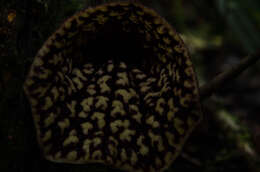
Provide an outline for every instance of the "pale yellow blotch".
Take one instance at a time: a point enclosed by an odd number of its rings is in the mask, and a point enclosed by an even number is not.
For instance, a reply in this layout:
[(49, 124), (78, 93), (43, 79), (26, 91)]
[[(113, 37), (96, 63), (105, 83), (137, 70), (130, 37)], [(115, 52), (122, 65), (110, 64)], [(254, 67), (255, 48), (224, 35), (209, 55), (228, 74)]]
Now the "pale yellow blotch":
[(52, 134), (51, 130), (48, 130), (44, 135), (44, 137), (42, 139), (43, 142), (45, 142), (49, 140), (52, 136)]
[(172, 67), (172, 64), (170, 62), (167, 66), (168, 72), (169, 72), (169, 76), (172, 77), (174, 76), (174, 71)]
[(125, 112), (123, 108), (124, 107), (121, 101), (117, 100), (114, 100), (112, 103), (113, 110), (112, 110), (110, 115), (113, 117), (115, 117), (117, 113), (118, 114), (119, 114), (123, 116), (124, 114), (125, 116)]
[(32, 107), (37, 105), (38, 103), (37, 99), (30, 98), (30, 102), (32, 106)]
[(130, 172), (135, 171), (136, 172), (133, 167), (129, 164), (127, 163), (125, 163), (121, 165), (122, 167), (122, 169), (126, 169), (128, 171), (132, 171)]
[(97, 16), (95, 20), (100, 24), (102, 25), (106, 23), (108, 19), (109, 18), (104, 16), (104, 15), (101, 14)]
[(72, 25), (71, 22), (72, 21), (68, 21), (64, 23), (64, 27), (67, 29), (70, 29), (71, 25)]
[(155, 160), (155, 163), (156, 167), (161, 167), (162, 163), (161, 159), (157, 157)]
[(63, 43), (56, 40), (55, 41), (54, 43), (53, 43), (56, 48), (59, 49), (63, 47), (64, 46)]
[(88, 80), (87, 79), (83, 74), (80, 69), (76, 68), (75, 67), (72, 71), (72, 73), (82, 80), (84, 81)]
[(173, 98), (170, 98), (168, 101), (169, 111), (167, 113), (167, 117), (168, 121), (172, 121), (176, 113), (177, 111), (178, 113), (179, 108), (174, 106), (174, 102)]
[(150, 116), (150, 117), (146, 119), (146, 123), (150, 125), (152, 125), (153, 128), (158, 128), (160, 126), (159, 122), (154, 120), (154, 116)]
[(129, 18), (133, 23), (138, 23), (138, 19), (136, 15), (132, 14), (131, 15)]
[(91, 66), (87, 64), (83, 67), (85, 67), (83, 70), (84, 73), (90, 75), (88, 74), (92, 74), (94, 72), (94, 68), (93, 70), (92, 65)]
[(145, 20), (144, 23), (144, 25), (148, 32), (149, 31), (153, 29), (153, 28), (152, 24), (151, 26), (152, 23), (148, 21)]
[(193, 92), (194, 95), (198, 95), (199, 94), (198, 89), (194, 89)]
[(149, 86), (145, 86), (141, 87), (140, 91), (143, 93), (144, 93), (148, 92), (151, 87)]
[(166, 69), (162, 69), (160, 73), (160, 77), (158, 82), (158, 86), (161, 87), (161, 86), (165, 87), (167, 81), (167, 77), (165, 71), (166, 73)]
[(96, 131), (92, 134), (95, 136), (98, 136), (103, 137), (104, 136), (104, 132), (102, 131)]
[(65, 31), (63, 27), (59, 29), (58, 29), (56, 33), (61, 35), (61, 36), (65, 35)]
[(106, 82), (110, 79), (111, 79), (111, 76), (107, 75), (104, 76), (98, 79), (97, 83), (100, 87), (101, 90), (100, 91), (101, 93), (110, 92), (111, 90), (109, 87)]
[(124, 120), (123, 122), (122, 120), (122, 125), (124, 128), (128, 128), (130, 125), (130, 121), (128, 120)]
[(141, 119), (142, 115), (140, 112), (137, 112), (136, 114), (131, 117), (134, 118), (137, 122), (141, 123)]
[(82, 25), (84, 22), (84, 20), (80, 20), (79, 17), (83, 15), (81, 14), (80, 16), (76, 16), (75, 20), (77, 21), (78, 26)]
[(55, 119), (55, 116), (53, 112), (51, 113), (50, 113), (48, 117), (44, 120), (44, 125), (45, 127), (49, 127), (50, 125), (54, 123)]
[(107, 12), (108, 10), (106, 6), (99, 6), (95, 9), (103, 12)]
[(90, 114), (83, 111), (81, 111), (78, 115), (78, 117), (83, 118), (88, 118), (86, 117)]
[(174, 45), (174, 50), (179, 53), (182, 53), (183, 51), (180, 45), (176, 45), (175, 47)]
[(93, 137), (93, 143), (94, 147), (99, 146), (97, 145), (101, 144), (101, 139), (99, 137), (95, 137), (94, 139)]
[(179, 134), (182, 135), (183, 135), (185, 131), (181, 126), (182, 126), (184, 122), (182, 120), (178, 118), (174, 118), (174, 126)]
[(172, 121), (174, 118), (175, 114), (178, 110), (177, 106), (175, 109), (171, 110), (170, 109), (167, 113), (167, 117), (168, 121)]
[(92, 157), (94, 159), (101, 159), (102, 155), (102, 152), (99, 150), (97, 150), (93, 152)]
[(48, 69), (43, 69), (45, 70), (42, 70), (40, 74), (37, 76), (41, 79), (47, 79), (50, 74), (51, 76), (52, 71)]
[(58, 96), (59, 98), (59, 93), (57, 87), (53, 86), (55, 87), (52, 87), (51, 92), (54, 97), (54, 101), (57, 100)]
[(40, 58), (35, 58), (34, 62), (32, 63), (36, 66), (42, 66), (44, 63), (42, 59)]
[(47, 110), (54, 105), (53, 104), (53, 103), (50, 97), (48, 96), (46, 97), (45, 98), (45, 103), (43, 107), (42, 108), (43, 110)]
[(67, 159), (71, 161), (75, 160), (77, 157), (77, 152), (76, 151), (72, 151), (67, 154)]
[(83, 88), (84, 85), (83, 84), (79, 78), (78, 77), (74, 77), (73, 79), (72, 77), (72, 81), (77, 85), (77, 87), (79, 90)]
[(113, 164), (113, 160), (111, 156), (107, 156), (106, 159), (106, 160), (108, 163), (109, 164)]
[(131, 93), (124, 89), (119, 89), (115, 91), (115, 96), (118, 97), (119, 95), (123, 97), (123, 101), (126, 103), (128, 103), (128, 102), (133, 96)]
[(188, 107), (189, 106), (188, 102), (190, 102), (192, 98), (192, 95), (190, 94), (185, 94), (185, 96), (180, 98), (180, 104), (184, 107)]
[[(89, 16), (89, 14), (88, 13), (84, 11), (85, 12), (80, 13), (80, 17), (81, 16), (85, 18), (88, 18)], [(87, 8), (87, 10), (88, 10), (88, 9)]]
[(142, 79), (146, 78), (147, 75), (143, 73), (138, 73), (136, 76), (137, 79), (144, 80)]
[(101, 129), (105, 126), (106, 122), (104, 119), (105, 114), (100, 112), (94, 112), (92, 116), (91, 117), (92, 121), (93, 120), (97, 119), (99, 121), (97, 121), (99, 129)]
[(77, 143), (79, 142), (79, 140), (77, 136), (76, 137), (76, 133), (77, 135), (76, 130), (72, 130), (69, 134), (69, 136), (64, 140), (63, 145), (64, 146), (66, 146), (70, 144)]
[(145, 101), (148, 105), (150, 103), (151, 99), (148, 98), (153, 97), (160, 97), (161, 95), (161, 93), (159, 92), (149, 92), (149, 94), (148, 92), (144, 98)]
[(65, 77), (69, 83), (68, 90), (69, 95), (71, 95), (72, 91), (75, 92), (76, 90), (76, 86), (75, 88), (74, 84), (70, 78), (66, 75), (65, 76)]
[(167, 54), (169, 55), (173, 53), (173, 49), (170, 47), (166, 47)]
[(163, 98), (159, 98), (156, 103), (155, 111), (159, 113), (161, 116), (163, 113), (164, 109), (163, 104), (164, 106), (166, 102), (165, 101)]
[[(182, 50), (185, 51), (183, 53), (185, 58), (186, 57), (187, 59), (191, 58), (189, 57), (189, 53), (186, 49)], [(187, 65), (190, 66), (193, 64), (189, 64), (189, 62), (186, 62)], [(191, 62), (190, 63), (192, 62), (189, 60), (187, 60)]]
[(185, 73), (189, 76), (192, 76), (193, 75), (193, 71), (192, 67), (189, 67), (185, 69)]
[(119, 78), (116, 82), (116, 84), (120, 85), (125, 86), (129, 84), (129, 81), (127, 77), (127, 73), (125, 72), (121, 72), (123, 73), (117, 73), (118, 78)]
[(177, 89), (175, 86), (174, 91), (174, 95), (180, 97), (182, 96), (182, 89)]
[(166, 130), (165, 135), (167, 138), (169, 145), (172, 146), (176, 147), (176, 143), (174, 143), (174, 140), (175, 138), (173, 134), (167, 131)]
[(46, 85), (48, 86), (40, 87), (38, 87), (38, 88), (31, 91), (30, 93), (35, 94), (37, 94), (38, 99), (39, 98), (44, 97), (46, 93), (49, 89), (50, 88), (50, 84)]
[(60, 126), (61, 132), (62, 133), (64, 133), (64, 129), (69, 127), (70, 126), (70, 122), (69, 119), (65, 118), (67, 119), (62, 120), (64, 121), (59, 121), (58, 124), (59, 128)]
[(178, 34), (172, 30), (170, 30), (169, 33), (169, 35), (173, 37), (177, 42), (181, 43), (182, 41)]
[(140, 150), (139, 148), (140, 153), (144, 156), (145, 155), (149, 152), (149, 148), (147, 146), (143, 145), (142, 144)]
[(125, 13), (121, 13), (114, 11), (112, 11), (108, 14), (113, 17), (120, 16), (121, 16)]
[(167, 61), (165, 54), (158, 53), (158, 57), (160, 61), (161, 60), (162, 63), (166, 63)]
[(137, 154), (133, 151), (132, 152), (130, 160), (132, 165), (135, 165), (138, 160)]
[(157, 32), (160, 34), (164, 34), (165, 32), (165, 28), (162, 24), (161, 26), (157, 27)]
[(137, 73), (141, 73), (142, 71), (138, 69), (134, 68), (136, 69), (132, 69), (132, 72)]
[(195, 121), (190, 117), (189, 116), (187, 122), (189, 126), (194, 126), (195, 122)]
[(140, 138), (137, 139), (137, 145), (141, 148), (139, 150), (140, 154), (145, 155), (149, 152), (149, 148), (145, 145), (143, 143), (144, 136), (142, 135), (138, 137)]
[(101, 108), (102, 110), (106, 110), (108, 106), (108, 101), (110, 100), (106, 97), (102, 96), (97, 96), (97, 101), (95, 105), (96, 109)]
[(85, 31), (95, 31), (96, 29), (95, 25), (93, 24), (95, 23), (90, 23), (82, 25), (82, 30)]
[(47, 46), (43, 46), (39, 51), (38, 53), (38, 57), (39, 55), (40, 57), (45, 55), (46, 54), (50, 52), (50, 50)]
[(84, 134), (87, 135), (88, 135), (89, 130), (93, 129), (93, 125), (89, 122), (84, 122), (86, 123), (82, 123), (81, 126), (82, 129)]
[(121, 154), (121, 161), (123, 162), (127, 160), (128, 158), (127, 153), (126, 155), (126, 150), (123, 148), (121, 151), (120, 156)]
[(113, 64), (108, 64), (107, 69), (108, 72), (111, 72), (113, 70), (114, 66)]
[(178, 59), (177, 57), (177, 61), (179, 65), (183, 65), (183, 58), (179, 57)]
[(50, 152), (51, 149), (53, 145), (51, 144), (46, 144), (48, 145), (44, 145), (43, 150), (43, 152), (47, 152), (46, 153)]
[(85, 99), (80, 103), (82, 107), (85, 112), (90, 112), (91, 111), (91, 107), (93, 104), (94, 98), (93, 97), (89, 97)]
[(110, 126), (113, 133), (117, 132), (118, 131), (118, 127), (121, 127), (128, 128), (130, 124), (129, 120), (123, 120), (125, 121), (118, 120), (113, 121), (115, 122), (110, 123)]
[(88, 160), (90, 157), (89, 158), (90, 154), (89, 156), (90, 150), (90, 146), (92, 142), (91, 140), (87, 139), (85, 141), (84, 139), (83, 147), (82, 148), (86, 154), (85, 159), (86, 160)]
[(170, 152), (167, 152), (164, 159), (165, 163), (167, 164), (171, 162), (173, 158), (174, 154)]
[(168, 46), (171, 42), (171, 41), (168, 37), (163, 37), (164, 44), (165, 42)]
[(141, 16), (145, 15), (144, 14), (144, 11), (137, 11), (136, 13)]
[(72, 38), (74, 36), (79, 32), (77, 31), (73, 31), (75, 32), (69, 32), (68, 34), (68, 38)]
[(70, 103), (71, 104), (67, 103), (67, 106), (71, 113), (69, 116), (71, 117), (75, 117), (76, 111), (75, 107), (77, 102), (74, 100)]
[(109, 151), (111, 155), (112, 156), (116, 157), (116, 156), (118, 152), (118, 151), (114, 145), (110, 144), (108, 146)]
[(158, 151), (160, 152), (164, 151), (165, 147), (164, 149), (162, 138), (160, 135), (156, 135), (150, 130), (148, 133), (148, 134), (151, 139), (152, 145), (154, 145), (156, 141), (158, 143), (157, 146)]
[(125, 63), (124, 62), (120, 62), (119, 67), (123, 69), (126, 69), (127, 67)]
[(184, 87), (188, 88), (192, 88), (193, 86), (191, 82), (187, 80), (185, 80), (184, 83)]
[(59, 99), (59, 100), (64, 101), (65, 97), (65, 88), (63, 87), (59, 87), (58, 90), (60, 94)]
[[(58, 73), (57, 71), (58, 78), (62, 81), (64, 81), (64, 74), (63, 73), (59, 71)], [(66, 75), (65, 76), (66, 78)]]
[(126, 129), (121, 133), (120, 134), (119, 136), (120, 140), (125, 141), (123, 140), (131, 141), (131, 136), (134, 136), (136, 132), (137, 131)]
[(190, 59), (187, 59), (186, 62), (187, 67), (188, 66), (192, 66), (192, 63)]
[(61, 154), (62, 156), (61, 151), (60, 151), (56, 153), (54, 157), (56, 158), (54, 159), (58, 159), (61, 158)]
[(31, 78), (29, 78), (27, 79), (25, 84), (28, 86), (29, 86), (33, 85), (35, 81)]
[(120, 120), (115, 120), (115, 121), (110, 123), (110, 126), (112, 133), (116, 133), (118, 131), (118, 127), (122, 126), (122, 121)]
[(119, 143), (118, 144), (117, 138), (116, 140), (113, 136), (109, 136), (109, 141), (112, 141), (117, 147)]

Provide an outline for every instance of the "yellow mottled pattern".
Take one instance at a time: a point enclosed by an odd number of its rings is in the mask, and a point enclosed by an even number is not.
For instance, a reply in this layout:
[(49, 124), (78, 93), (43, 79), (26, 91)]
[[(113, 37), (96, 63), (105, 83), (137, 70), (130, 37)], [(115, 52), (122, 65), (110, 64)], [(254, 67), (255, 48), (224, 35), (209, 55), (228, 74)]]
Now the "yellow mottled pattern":
[(44, 44), (37, 54), (24, 84), (24, 88), (32, 107), (32, 113), (37, 131), (37, 139), (46, 159), (56, 162), (60, 162), (80, 164), (91, 163), (102, 163), (129, 172), (161, 172), (167, 169), (177, 157), (191, 132), (201, 119), (197, 81), (191, 60), (188, 51), (176, 31), (161, 17), (153, 10), (134, 2), (117, 2), (86, 9), (69, 18)]

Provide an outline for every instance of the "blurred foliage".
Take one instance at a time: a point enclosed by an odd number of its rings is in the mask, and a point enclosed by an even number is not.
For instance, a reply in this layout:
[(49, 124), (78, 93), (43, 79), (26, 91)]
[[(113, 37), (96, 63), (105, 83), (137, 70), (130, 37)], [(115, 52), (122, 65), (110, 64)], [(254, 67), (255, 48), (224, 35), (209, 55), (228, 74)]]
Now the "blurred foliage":
[[(85, 171), (117, 171), (97, 164), (82, 166), (77, 166), (51, 163), (43, 159), (37, 145), (29, 104), (22, 91), (22, 84), (37, 51), (48, 37), (57, 29), (64, 20), (76, 12), (88, 7), (111, 1), (107, 0), (13, 0), (0, 0), (0, 153), (0, 171), (20, 172), (37, 171), (41, 172), (52, 171), (76, 172)], [(244, 55), (254, 52), (260, 48), (260, 0), (254, 0), (247, 1), (241, 0), (216, 0), (212, 1), (192, 0), (188, 1), (180, 0), (139, 0), (146, 5), (156, 10), (171, 23), (182, 36), (186, 45), (189, 49), (199, 78), (200, 85), (204, 84), (218, 73), (227, 69), (238, 62)], [(201, 125), (193, 134), (186, 145), (184, 151), (191, 157), (199, 161), (200, 165), (193, 164), (191, 160), (180, 156), (168, 172), (174, 171), (227, 172), (232, 170), (239, 171), (256, 171), (260, 169), (252, 168), (250, 163), (237, 148), (236, 140), (242, 140), (253, 146), (260, 143), (259, 134), (260, 118), (259, 114), (260, 106), (260, 85), (259, 76), (260, 68), (259, 64), (253, 67), (213, 96), (211, 100), (205, 102), (204, 107), (205, 118)], [(239, 126), (239, 130), (230, 135), (221, 127), (222, 123), (213, 117), (223, 114), (227, 116), (230, 121)]]

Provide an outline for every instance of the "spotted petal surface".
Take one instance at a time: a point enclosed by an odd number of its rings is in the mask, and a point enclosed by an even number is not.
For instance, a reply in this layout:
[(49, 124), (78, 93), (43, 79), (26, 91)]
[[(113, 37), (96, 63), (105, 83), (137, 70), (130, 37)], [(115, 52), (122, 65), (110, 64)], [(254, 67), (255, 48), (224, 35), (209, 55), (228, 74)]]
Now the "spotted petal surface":
[(179, 154), (185, 141), (201, 118), (198, 88), (196, 78), (190, 57), (180, 37), (170, 25), (154, 11), (137, 3), (122, 2), (107, 4), (87, 9), (72, 16), (46, 41), (36, 56), (24, 84), (24, 89), (31, 105), (32, 113), (37, 131), (38, 142), (46, 159), (56, 162), (82, 164), (95, 162), (104, 164), (127, 171), (147, 172), (160, 171), (167, 169)]

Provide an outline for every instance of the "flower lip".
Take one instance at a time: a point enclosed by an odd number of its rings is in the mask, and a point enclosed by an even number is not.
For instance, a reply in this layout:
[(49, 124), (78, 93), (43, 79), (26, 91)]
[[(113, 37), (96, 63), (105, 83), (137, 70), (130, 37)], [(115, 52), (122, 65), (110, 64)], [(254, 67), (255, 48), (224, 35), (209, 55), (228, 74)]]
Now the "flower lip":
[(24, 85), (25, 92), (30, 102), (39, 144), (46, 159), (57, 162), (82, 164), (96, 162), (105, 164), (128, 171), (164, 171), (180, 153), (183, 145), (193, 129), (201, 119), (201, 115), (197, 83), (194, 71), (188, 52), (179, 36), (171, 26), (154, 11), (136, 3), (121, 2), (102, 5), (94, 8), (87, 9), (69, 18), (45, 43), (36, 56)]

